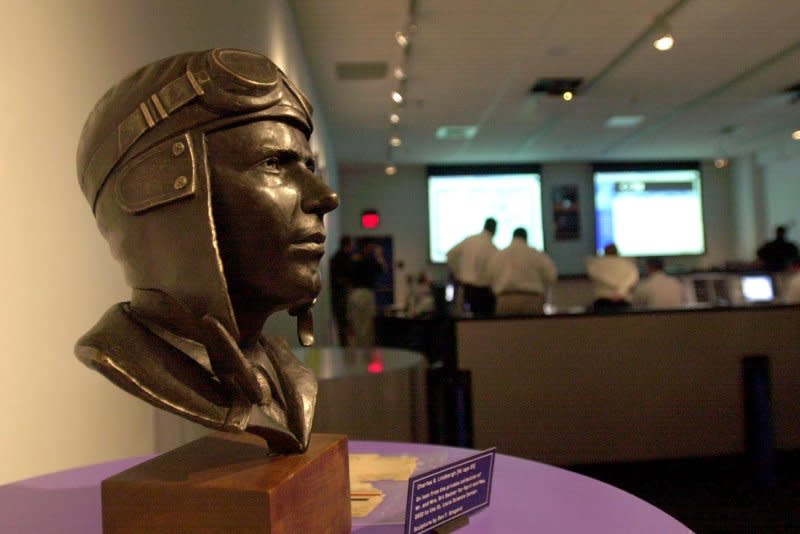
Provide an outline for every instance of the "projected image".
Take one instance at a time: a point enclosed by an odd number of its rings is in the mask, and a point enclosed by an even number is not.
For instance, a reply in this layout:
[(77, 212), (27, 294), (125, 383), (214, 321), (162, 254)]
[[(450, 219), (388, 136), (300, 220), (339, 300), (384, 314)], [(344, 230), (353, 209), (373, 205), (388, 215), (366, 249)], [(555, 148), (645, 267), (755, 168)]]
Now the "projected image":
[(700, 171), (694, 169), (679, 170), (595, 172), (594, 176), (596, 231), (596, 247), (599, 254), (608, 243), (615, 243), (622, 256), (654, 256), (697, 255), (705, 252)]
[(480, 232), (487, 217), (493, 217), (499, 222), (493, 243), (500, 249), (507, 247), (511, 242), (513, 230), (518, 227), (527, 228), (529, 245), (539, 249), (543, 249), (540, 176), (535, 173), (521, 174), (455, 175), (430, 175), (428, 183), (430, 260), (437, 263), (445, 263), (447, 251), (467, 236)]

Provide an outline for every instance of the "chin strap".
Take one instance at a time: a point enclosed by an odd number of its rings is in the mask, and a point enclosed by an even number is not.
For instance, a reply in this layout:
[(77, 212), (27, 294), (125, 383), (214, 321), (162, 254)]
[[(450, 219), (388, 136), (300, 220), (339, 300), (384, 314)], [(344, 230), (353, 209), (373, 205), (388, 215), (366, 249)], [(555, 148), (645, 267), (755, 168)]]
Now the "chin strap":
[(314, 335), (314, 330), (312, 310), (313, 305), (317, 302), (316, 297), (312, 302), (288, 309), (289, 314), (297, 317), (297, 328), (298, 340), (302, 346), (307, 347), (313, 345), (315, 340)]

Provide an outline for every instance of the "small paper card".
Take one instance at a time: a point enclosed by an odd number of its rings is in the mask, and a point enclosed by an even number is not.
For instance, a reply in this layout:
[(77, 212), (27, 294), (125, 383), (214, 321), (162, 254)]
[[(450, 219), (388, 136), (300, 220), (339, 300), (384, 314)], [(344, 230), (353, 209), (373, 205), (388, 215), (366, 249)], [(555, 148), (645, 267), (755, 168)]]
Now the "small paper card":
[(489, 505), (493, 470), (496, 450), (492, 448), (473, 456), (452, 463), (409, 479), (409, 485), (404, 534), (422, 534), (453, 520)]

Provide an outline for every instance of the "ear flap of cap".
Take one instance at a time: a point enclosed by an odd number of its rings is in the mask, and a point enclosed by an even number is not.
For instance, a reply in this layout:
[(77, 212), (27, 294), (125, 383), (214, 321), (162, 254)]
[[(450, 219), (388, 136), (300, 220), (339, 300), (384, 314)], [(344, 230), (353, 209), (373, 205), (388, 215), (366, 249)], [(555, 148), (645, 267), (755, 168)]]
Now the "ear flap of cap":
[(120, 170), (115, 192), (117, 201), (125, 212), (135, 214), (194, 195), (196, 188), (196, 178), (195, 151), (188, 133), (161, 143), (128, 163)]

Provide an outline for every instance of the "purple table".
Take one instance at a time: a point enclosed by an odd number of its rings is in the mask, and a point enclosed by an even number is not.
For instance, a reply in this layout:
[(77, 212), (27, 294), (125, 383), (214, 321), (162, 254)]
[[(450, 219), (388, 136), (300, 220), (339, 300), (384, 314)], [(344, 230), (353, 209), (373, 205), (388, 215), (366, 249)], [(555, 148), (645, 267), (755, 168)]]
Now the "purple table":
[[(460, 530), (458, 534), (481, 533), (614, 533), (686, 534), (692, 532), (676, 520), (640, 499), (604, 483), (553, 466), (497, 454), (490, 506), (470, 517), (469, 525)], [(10, 534), (101, 534), (100, 481), (149, 458), (140, 457), (69, 470), (0, 486), (0, 532)], [(350, 443), (350, 453), (377, 453), (385, 455), (414, 455), (420, 458), (419, 471), (445, 461), (451, 461), (472, 455), (476, 451), (438, 446), (403, 443), (354, 441)], [(369, 520), (355, 519), (353, 533), (401, 533), (402, 525), (376, 524), (393, 520), (398, 498), (404, 502), (405, 495), (398, 495), (398, 483), (375, 483), (386, 492), (387, 498), (371, 515)]]

